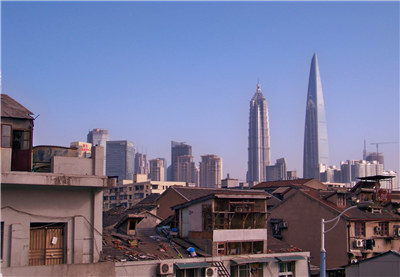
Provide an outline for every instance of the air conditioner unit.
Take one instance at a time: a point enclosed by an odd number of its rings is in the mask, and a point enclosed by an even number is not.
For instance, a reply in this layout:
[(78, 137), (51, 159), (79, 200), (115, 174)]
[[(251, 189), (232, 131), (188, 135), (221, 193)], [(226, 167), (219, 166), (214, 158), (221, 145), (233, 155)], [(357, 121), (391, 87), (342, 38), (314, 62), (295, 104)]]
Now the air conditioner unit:
[(206, 268), (205, 272), (205, 276), (208, 277), (217, 277), (218, 275), (218, 268), (216, 267), (209, 267), (207, 268)]
[(379, 226), (375, 226), (374, 228), (374, 232), (375, 234), (379, 234), (381, 231), (381, 227)]
[(158, 274), (163, 275), (173, 274), (174, 272), (173, 263), (160, 263), (158, 269)]
[(363, 240), (359, 239), (355, 239), (354, 242), (354, 247), (357, 248), (362, 248), (364, 245)]

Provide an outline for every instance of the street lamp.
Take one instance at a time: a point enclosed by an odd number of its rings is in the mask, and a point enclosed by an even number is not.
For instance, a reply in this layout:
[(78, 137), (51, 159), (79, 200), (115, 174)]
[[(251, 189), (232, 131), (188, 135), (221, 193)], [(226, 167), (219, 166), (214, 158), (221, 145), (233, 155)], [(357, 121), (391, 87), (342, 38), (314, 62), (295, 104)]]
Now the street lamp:
[[(329, 220), (324, 220), (322, 217), (321, 224), (321, 241), (320, 262), (320, 277), (326, 277), (326, 260), (325, 239), (325, 233), (327, 233), (333, 229), (338, 223), (340, 219), (341, 216), (346, 212), (352, 209), (357, 208), (364, 208), (364, 209), (370, 206), (373, 202), (371, 201), (364, 201), (357, 203), (357, 205), (353, 206), (350, 207), (341, 212), (339, 215), (334, 218)], [(335, 224), (329, 229), (325, 232), (325, 226), (324, 224), (333, 222), (336, 220)]]

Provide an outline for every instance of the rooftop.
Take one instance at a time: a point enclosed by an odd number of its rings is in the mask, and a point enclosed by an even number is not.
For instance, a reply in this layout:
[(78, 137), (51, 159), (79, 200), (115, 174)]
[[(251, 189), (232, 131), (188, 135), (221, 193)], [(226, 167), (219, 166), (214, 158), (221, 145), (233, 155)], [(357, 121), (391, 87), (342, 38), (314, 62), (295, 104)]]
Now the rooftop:
[(1, 94), (1, 117), (8, 117), (13, 118), (28, 119), (33, 120), (33, 116), (32, 118), (33, 113), (6, 94)]

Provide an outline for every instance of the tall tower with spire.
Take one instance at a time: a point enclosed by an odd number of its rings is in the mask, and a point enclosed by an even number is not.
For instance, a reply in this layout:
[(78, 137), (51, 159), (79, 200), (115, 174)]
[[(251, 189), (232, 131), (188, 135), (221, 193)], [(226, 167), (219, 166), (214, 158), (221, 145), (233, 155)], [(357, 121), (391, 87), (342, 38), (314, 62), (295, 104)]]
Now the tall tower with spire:
[(303, 178), (314, 178), (319, 179), (319, 168), (320, 164), (329, 165), (329, 154), (328, 139), (327, 126), (322, 88), (317, 56), (314, 52), (311, 63), (306, 108), (305, 128), (304, 139), (303, 173)]
[(266, 166), (270, 165), (271, 156), (270, 155), (270, 145), (269, 122), (268, 117), (267, 102), (261, 91), (260, 85), (258, 82), (256, 91), (250, 102), (249, 125), (249, 130), (248, 161), (247, 181), (250, 185), (267, 180), (266, 179)]

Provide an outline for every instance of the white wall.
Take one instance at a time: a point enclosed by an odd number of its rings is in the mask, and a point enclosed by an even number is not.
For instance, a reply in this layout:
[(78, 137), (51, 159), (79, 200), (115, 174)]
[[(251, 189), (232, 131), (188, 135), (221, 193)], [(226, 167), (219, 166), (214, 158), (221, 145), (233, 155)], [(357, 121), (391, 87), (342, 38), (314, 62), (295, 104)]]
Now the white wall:
[[(35, 222), (62, 222), (67, 224), (67, 245), (66, 263), (86, 263), (98, 260), (102, 245), (102, 190), (94, 188), (43, 186), (29, 186), (12, 184), (10, 185), (2, 184), (1, 188), (2, 200), (1, 221), (5, 223), (4, 230), (4, 242), (3, 266), (21, 266), (28, 265), (30, 223)], [(90, 226), (94, 226), (95, 230)], [(92, 243), (94, 235), (94, 243)]]

